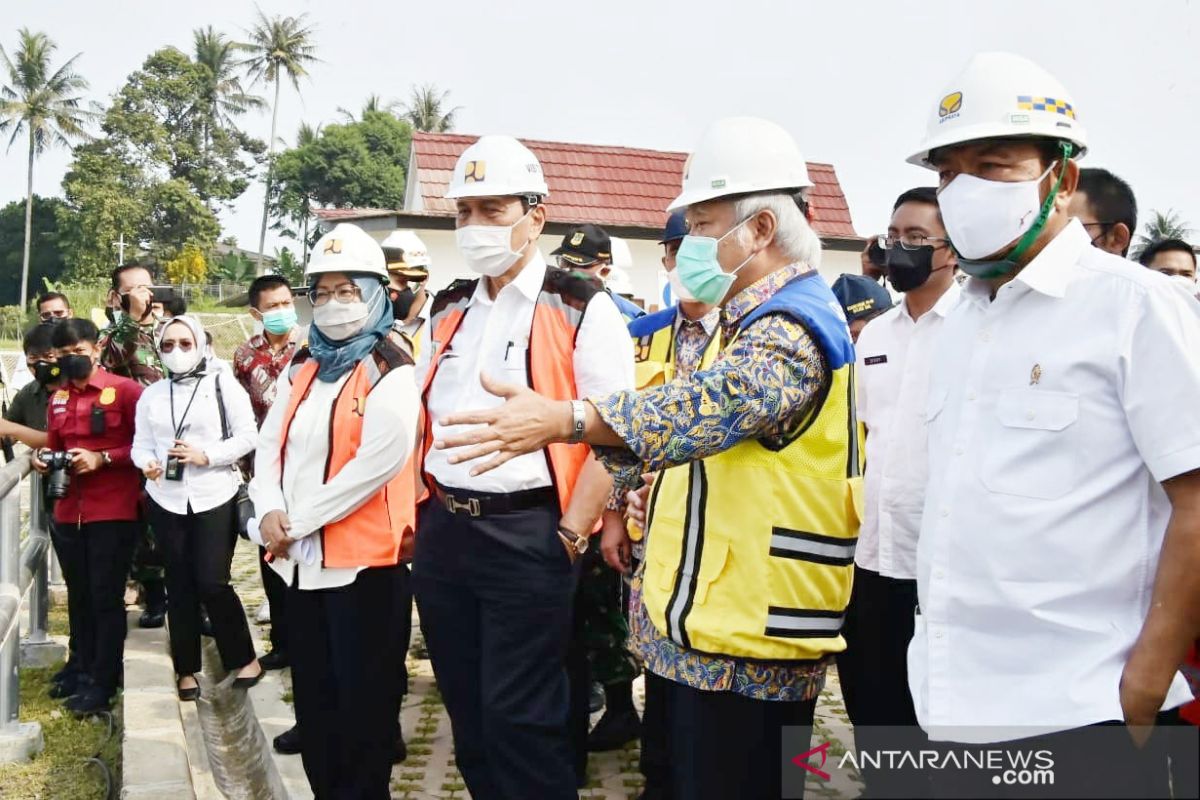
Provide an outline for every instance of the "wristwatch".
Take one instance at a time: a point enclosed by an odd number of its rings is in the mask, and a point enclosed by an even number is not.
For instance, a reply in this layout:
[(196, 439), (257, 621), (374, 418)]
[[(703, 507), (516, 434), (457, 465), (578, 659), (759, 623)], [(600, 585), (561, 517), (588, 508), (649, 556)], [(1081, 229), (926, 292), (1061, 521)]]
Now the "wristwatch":
[(100, 452), (105, 466), (109, 466), (113, 463), (109, 451), (105, 450)]
[(586, 553), (589, 543), (588, 537), (581, 536), (559, 525), (558, 530), (558, 535), (564, 546), (572, 563), (580, 556)]
[(573, 444), (582, 442), (584, 437), (586, 424), (586, 410), (584, 401), (580, 400), (570, 400), (572, 415), (572, 435), (568, 441)]

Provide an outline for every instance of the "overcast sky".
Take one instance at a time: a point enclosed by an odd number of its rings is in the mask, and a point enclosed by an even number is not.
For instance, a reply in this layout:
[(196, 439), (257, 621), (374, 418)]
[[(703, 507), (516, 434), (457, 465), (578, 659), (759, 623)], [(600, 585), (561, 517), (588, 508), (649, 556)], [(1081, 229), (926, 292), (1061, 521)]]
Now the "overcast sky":
[[(1030, 57), (1056, 75), (1071, 93), (1092, 145), (1083, 165), (1104, 166), (1131, 181), (1145, 221), (1149, 209), (1175, 209), (1200, 230), (1200, 68), (1197, 3), (1186, 0), (1075, 2), (1012, 0), (1001, 3), (889, 0), (866, 2), (604, 0), (600, 2), (422, 2), (263, 0), (261, 7), (268, 15), (309, 13), (321, 59), (298, 94), (286, 86), (282, 94), (279, 131), (290, 143), (299, 122), (336, 122), (338, 106), (357, 110), (370, 93), (405, 100), (411, 84), (431, 82), (451, 91), (451, 103), (460, 106), (456, 131), (688, 151), (709, 121), (733, 114), (757, 115), (779, 122), (794, 134), (808, 160), (834, 163), (860, 235), (884, 230), (894, 197), (909, 187), (932, 183), (932, 173), (903, 163), (921, 138), (926, 110), (975, 51), (1008, 50)], [(254, 14), (245, 0), (209, 0), (199, 3), (152, 0), (9, 0), (0, 40), (10, 50), (22, 25), (48, 33), (60, 46), (59, 60), (82, 50), (78, 70), (91, 81), (91, 97), (105, 101), (155, 48), (172, 44), (190, 53), (192, 29), (209, 24), (240, 39)], [(263, 193), (256, 185), (222, 221), (244, 247), (255, 247)], [(26, 153), (19, 144), (0, 156), (0, 203), (24, 197)], [(57, 196), (70, 153), (59, 149), (40, 158), (35, 169), (35, 192)], [(244, 117), (246, 130), (266, 140), (271, 119), (266, 113)]]

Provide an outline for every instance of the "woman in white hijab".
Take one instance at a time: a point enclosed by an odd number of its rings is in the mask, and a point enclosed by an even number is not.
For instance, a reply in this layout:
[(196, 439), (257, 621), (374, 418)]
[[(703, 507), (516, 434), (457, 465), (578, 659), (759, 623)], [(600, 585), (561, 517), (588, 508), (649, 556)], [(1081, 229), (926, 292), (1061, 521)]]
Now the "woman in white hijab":
[(145, 475), (149, 518), (159, 545), (165, 553), (170, 640), (180, 700), (196, 700), (201, 692), (195, 674), (201, 670), (200, 604), (207, 609), (224, 669), (236, 673), (234, 688), (250, 688), (264, 673), (257, 661), (243, 608), (230, 582), (230, 567), (237, 535), (236, 498), (241, 479), (235, 462), (254, 449), (257, 430), (249, 398), (238, 382), (207, 368), (205, 330), (196, 318), (184, 314), (171, 320), (158, 332), (157, 347), (169, 377), (148, 386), (138, 401), (132, 459)]

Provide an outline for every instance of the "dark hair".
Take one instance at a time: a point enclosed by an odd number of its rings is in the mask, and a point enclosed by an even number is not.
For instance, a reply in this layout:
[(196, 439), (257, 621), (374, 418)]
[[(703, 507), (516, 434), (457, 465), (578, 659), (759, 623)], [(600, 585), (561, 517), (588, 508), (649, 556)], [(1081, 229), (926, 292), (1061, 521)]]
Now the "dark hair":
[(1183, 240), (1175, 238), (1169, 238), (1156, 241), (1147, 246), (1138, 257), (1139, 262), (1144, 266), (1150, 266), (1159, 253), (1175, 251), (1185, 252), (1191, 256), (1194, 266), (1198, 261), (1193, 247)]
[(186, 300), (183, 296), (176, 294), (163, 302), (164, 311), (175, 317), (186, 314), (188, 309), (188, 304)]
[(1080, 169), (1079, 185), (1077, 190), (1086, 196), (1088, 204), (1098, 221), (1106, 224), (1121, 223), (1125, 224), (1131, 235), (1137, 230), (1137, 205), (1134, 193), (1129, 184), (1106, 169), (1091, 167)]
[(938, 204), (937, 191), (935, 187), (922, 186), (911, 189), (904, 192), (898, 197), (893, 206), (893, 213), (902, 205), (909, 202), (923, 203), (928, 204), (933, 206), (936, 212), (939, 223), (942, 223), (942, 215)]
[(263, 275), (254, 279), (250, 285), (248, 292), (249, 296), (249, 306), (256, 308), (261, 295), (265, 291), (269, 291), (281, 287), (286, 288), (290, 291), (292, 287), (289, 282), (284, 276), (278, 275)]
[(135, 260), (133, 261), (128, 261), (112, 270), (110, 277), (110, 288), (114, 291), (118, 291), (120, 276), (124, 273), (133, 269), (144, 269), (153, 277), (153, 272), (150, 264), (142, 261)]
[(58, 323), (41, 323), (30, 328), (23, 337), (23, 350), (26, 354), (47, 352), (53, 349), (52, 336), (54, 330)]
[(78, 317), (67, 319), (53, 325), (52, 338), (52, 345), (56, 348), (72, 347), (82, 341), (97, 344), (99, 337), (99, 331), (94, 323), (85, 318)]
[(69, 300), (65, 294), (55, 291), (50, 291), (38, 296), (35, 307), (39, 309), (45, 303), (54, 300), (62, 300), (68, 310), (72, 308)]

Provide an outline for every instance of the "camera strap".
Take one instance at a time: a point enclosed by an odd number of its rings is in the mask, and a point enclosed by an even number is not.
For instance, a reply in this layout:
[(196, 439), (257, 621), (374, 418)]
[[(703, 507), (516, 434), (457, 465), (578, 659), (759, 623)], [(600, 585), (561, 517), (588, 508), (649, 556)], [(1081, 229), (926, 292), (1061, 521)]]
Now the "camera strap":
[(180, 437), (186, 419), (204, 376), (202, 375), (197, 378), (196, 384), (185, 408), (182, 417), (176, 423), (173, 393), (174, 386), (176, 382), (172, 380), (169, 387), (170, 399), (171, 416), (175, 440)]

